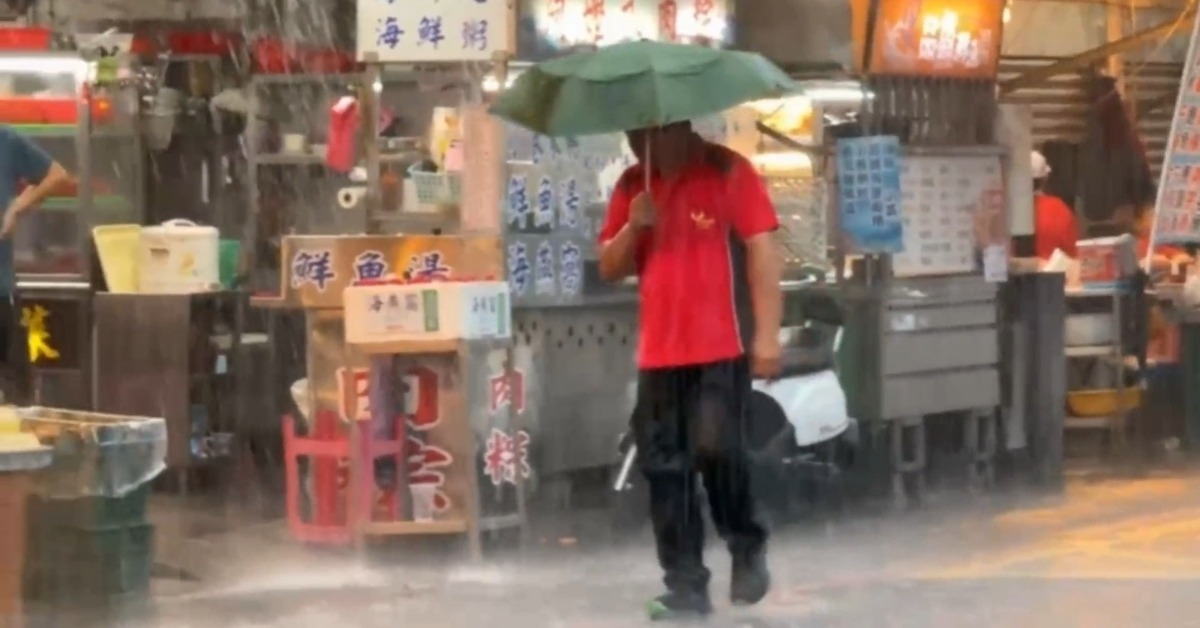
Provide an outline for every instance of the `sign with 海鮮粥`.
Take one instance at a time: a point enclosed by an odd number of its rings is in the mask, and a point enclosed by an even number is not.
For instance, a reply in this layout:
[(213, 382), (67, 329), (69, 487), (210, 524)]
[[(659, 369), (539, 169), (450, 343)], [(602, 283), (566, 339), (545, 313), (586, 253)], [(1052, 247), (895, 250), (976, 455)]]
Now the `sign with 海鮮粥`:
[(513, 53), (515, 34), (515, 0), (357, 0), (357, 51), (359, 60), (386, 63), (489, 61), (498, 53)]

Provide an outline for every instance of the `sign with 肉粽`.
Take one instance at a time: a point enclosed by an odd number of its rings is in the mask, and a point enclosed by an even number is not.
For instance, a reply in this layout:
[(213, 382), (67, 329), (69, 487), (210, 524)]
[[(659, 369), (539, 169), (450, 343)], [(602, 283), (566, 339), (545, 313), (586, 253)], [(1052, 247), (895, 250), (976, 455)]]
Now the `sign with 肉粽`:
[(513, 53), (514, 21), (514, 0), (357, 0), (357, 54), (359, 60), (366, 60), (368, 54), (374, 53), (376, 62), (420, 62), (489, 61), (498, 52)]

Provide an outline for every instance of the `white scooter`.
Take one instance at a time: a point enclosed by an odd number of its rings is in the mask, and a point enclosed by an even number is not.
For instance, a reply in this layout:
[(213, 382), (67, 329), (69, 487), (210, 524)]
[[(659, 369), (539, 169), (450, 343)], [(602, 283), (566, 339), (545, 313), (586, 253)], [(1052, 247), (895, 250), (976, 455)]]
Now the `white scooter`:
[[(820, 308), (819, 319), (809, 318), (803, 326), (782, 330), (783, 370), (780, 378), (772, 381), (758, 380), (754, 382), (746, 438), (753, 465), (752, 472), (756, 493), (769, 509), (786, 516), (795, 513), (803, 504), (840, 499), (843, 470), (852, 459), (857, 440), (857, 423), (848, 415), (845, 395), (837, 375), (834, 358), (841, 341), (841, 318), (836, 305), (831, 302)], [(633, 473), (637, 450), (631, 433), (625, 433), (619, 445), (622, 461), (614, 481), (616, 524), (620, 527), (638, 526), (643, 521), (648, 503), (640, 477)]]

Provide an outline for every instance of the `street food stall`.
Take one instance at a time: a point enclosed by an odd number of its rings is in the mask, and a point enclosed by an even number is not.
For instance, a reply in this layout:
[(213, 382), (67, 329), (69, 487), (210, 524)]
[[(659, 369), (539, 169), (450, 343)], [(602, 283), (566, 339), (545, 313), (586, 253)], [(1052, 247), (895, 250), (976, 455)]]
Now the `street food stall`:
[[(523, 379), (508, 347), (513, 331), (501, 228), (503, 129), (483, 108), (480, 82), (439, 70), (465, 62), (485, 64), (502, 78), (512, 43), (503, 26), (515, 24), (506, 4), (445, 3), (401, 9), (360, 5), (358, 53), (366, 68), (360, 88), (330, 97), (329, 143), (324, 164), (347, 178), (336, 198), (345, 216), (358, 216), (365, 235), (291, 235), (281, 239), (281, 293), (272, 307), (302, 309), (306, 320), (307, 376), (293, 388), (301, 416), (284, 418), (289, 527), (298, 541), (361, 544), (365, 538), (396, 535), (465, 535), (472, 555), (480, 555), (482, 533), (521, 528), (524, 523), (524, 482), (530, 475), (528, 452), (531, 436), (519, 421), (525, 398)], [(463, 23), (464, 46), (400, 40), (401, 20), (417, 22), (433, 14), (440, 23)], [(453, 85), (440, 99), (415, 100), (422, 82), (446, 79)], [(357, 132), (337, 138), (336, 120), (352, 120)], [(397, 66), (415, 62), (430, 64), (428, 74)], [(402, 117), (430, 121), (414, 128), (396, 122)], [(336, 156), (337, 142), (349, 143), (349, 154)], [(309, 458), (308, 472), (302, 474), (298, 458)], [(491, 315), (480, 324), (480, 307)]]
[(1000, 4), (924, 6), (898, 1), (852, 3), (856, 56), (869, 94), (855, 124), (839, 131), (828, 181), (836, 196), (838, 290), (847, 315), (844, 353), (850, 414), (866, 424), (863, 437), (886, 463), (893, 495), (899, 505), (923, 496), (928, 458), (926, 429), (929, 416), (953, 416), (962, 425), (965, 472), (971, 486), (986, 487), (993, 478), (997, 414), (1002, 402), (997, 284), (1006, 281), (1008, 265), (1008, 197), (1011, 155), (996, 137), (995, 79), (1001, 34)]
[[(0, 52), (0, 121), (33, 141), (74, 175), (78, 183), (59, 191), (29, 215), (9, 246), (13, 247), (23, 316), (30, 328), (33, 398), (71, 407), (88, 408), (93, 402), (91, 359), (91, 279), (96, 269), (92, 259), (91, 230), (95, 225), (142, 221), (142, 153), (134, 122), (138, 108), (136, 92), (97, 80), (96, 63), (75, 52), (48, 52), (50, 32), (45, 30), (40, 50)], [(31, 36), (44, 32), (37, 29), (23, 29)]]

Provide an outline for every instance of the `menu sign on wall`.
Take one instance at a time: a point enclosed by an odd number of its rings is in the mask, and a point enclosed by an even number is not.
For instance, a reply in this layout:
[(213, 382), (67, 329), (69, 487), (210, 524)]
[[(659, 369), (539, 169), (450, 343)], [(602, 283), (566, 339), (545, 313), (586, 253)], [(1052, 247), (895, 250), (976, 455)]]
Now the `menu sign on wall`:
[[(1003, 0), (879, 0), (872, 32), (867, 34), (870, 39), (870, 55), (867, 66), (868, 73), (972, 79), (990, 79), (995, 77), (999, 61), (1002, 28)], [(868, 19), (865, 15), (855, 15), (856, 19)]]
[(1181, 82), (1162, 170), (1156, 206), (1155, 242), (1192, 243), (1200, 242), (1200, 221), (1196, 218), (1200, 209), (1200, 53), (1196, 44), (1200, 26), (1200, 17), (1195, 23)]

